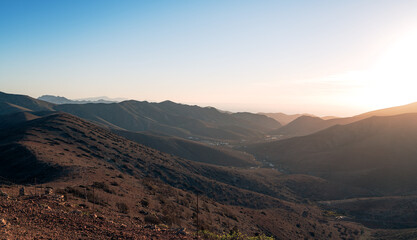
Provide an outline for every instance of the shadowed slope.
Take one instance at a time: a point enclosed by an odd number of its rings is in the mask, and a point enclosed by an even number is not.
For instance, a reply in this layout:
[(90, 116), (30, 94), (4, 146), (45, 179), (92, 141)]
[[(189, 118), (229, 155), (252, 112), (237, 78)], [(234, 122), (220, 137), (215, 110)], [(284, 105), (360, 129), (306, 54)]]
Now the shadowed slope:
[(0, 93), (0, 115), (9, 114), (24, 111), (52, 111), (53, 109), (54, 104), (53, 104), (39, 100), (34, 99), (28, 96), (22, 95), (8, 94), (1, 92)]
[[(115, 203), (126, 203), (132, 211), (131, 216), (142, 221), (145, 217), (138, 212), (152, 211), (157, 221), (169, 224), (182, 224), (188, 227), (193, 227), (193, 192), (201, 191), (202, 211), (201, 220), (207, 228), (213, 228), (218, 231), (227, 227), (237, 225), (246, 232), (264, 232), (287, 239), (294, 235), (301, 237), (311, 233), (321, 238), (330, 235), (337, 239), (341, 237), (343, 231), (352, 236), (356, 227), (347, 226), (340, 230), (332, 222), (318, 221), (322, 218), (320, 209), (313, 206), (306, 206), (277, 199), (282, 193), (282, 188), (262, 179), (264, 175), (254, 170), (241, 171), (234, 169), (193, 162), (169, 155), (130, 141), (69, 114), (58, 113), (22, 123), (13, 128), (0, 132), (0, 155), (7, 155), (6, 162), (20, 168), (34, 161), (38, 164), (30, 165), (31, 171), (36, 173), (37, 180), (58, 187), (75, 198), (86, 198), (90, 201), (99, 201), (98, 207), (101, 213), (113, 211)], [(20, 145), (19, 152), (29, 153), (27, 158), (9, 152), (10, 144)], [(20, 172), (2, 173), (1, 177), (14, 181)], [(269, 178), (280, 177), (276, 171), (271, 170)], [(100, 198), (90, 198), (88, 194), (99, 194)], [(34, 183), (29, 179), (22, 179), (21, 182)], [(42, 166), (53, 166), (52, 171)], [(120, 212), (115, 221), (121, 221)], [(59, 171), (60, 167), (66, 171)], [(282, 226), (278, 230), (277, 225)]]
[(238, 140), (248, 138), (258, 138), (263, 136), (263, 132), (280, 127), (280, 124), (272, 119), (260, 117), (248, 117), (244, 118), (239, 114), (236, 118), (233, 114), (223, 113), (213, 108), (204, 108), (179, 104), (167, 101), (160, 103), (153, 103), (134, 101), (125, 101), (125, 102), (110, 104), (90, 104), (76, 105), (68, 104), (55, 106), (56, 110), (67, 112), (103, 125), (130, 131), (153, 131), (165, 134), (182, 137), (192, 137), (216, 139)]
[(287, 138), (295, 136), (300, 136), (307, 135), (326, 128), (330, 126), (330, 123), (327, 121), (317, 117), (307, 116), (300, 116), (286, 125), (281, 128), (274, 131), (269, 132), (275, 135), (281, 135), (286, 138)]
[(309, 116), (314, 117), (313, 115), (309, 114), (293, 114), (275, 113), (258, 113), (267, 116), (274, 119), (284, 126), (288, 124), (298, 118), (302, 116)]
[(207, 139), (215, 141), (225, 140), (238, 141), (244, 139), (263, 138), (266, 133), (281, 126), (278, 122), (270, 118), (260, 115), (248, 113), (240, 113), (232, 114), (223, 112), (211, 107), (202, 107), (179, 104), (169, 101), (158, 103), (141, 102), (132, 100), (119, 103), (113, 103), (63, 104), (57, 105), (39, 100), (34, 99), (29, 96), (0, 93), (0, 115), (4, 115), (19, 112), (50, 111), (60, 111), (69, 113), (110, 128), (137, 132), (138, 131), (152, 131), (164, 134), (186, 138), (190, 137)]
[(228, 148), (223, 148), (211, 146), (193, 141), (187, 140), (180, 138), (156, 135), (151, 133), (141, 132), (131, 132), (119, 130), (113, 130), (113, 132), (128, 139), (163, 152), (171, 154), (190, 160), (224, 166), (247, 167), (260, 165), (259, 164), (252, 155), (248, 154)]
[(311, 135), (251, 146), (249, 151), (260, 157), (276, 164), (290, 172), (299, 173), (306, 173), (368, 189), (384, 194), (409, 194), (417, 192), (415, 184), (417, 180), (417, 175), (413, 173), (417, 172), (417, 149), (414, 145), (417, 141), (417, 114), (406, 114), (397, 116), (381, 117), (373, 117), (347, 125), (335, 126)]
[[(105, 166), (139, 178), (148, 177), (156, 178), (175, 187), (187, 190), (200, 190), (219, 200), (239, 205), (250, 206), (272, 206), (280, 203), (272, 197), (281, 196), (280, 190), (269, 183), (253, 177), (249, 177), (237, 170), (194, 162), (163, 153), (128, 140), (76, 117), (65, 113), (56, 113), (45, 117), (22, 123), (10, 129), (2, 131), (0, 135), (0, 146), (3, 146), (1, 154), (8, 155), (9, 144), (17, 144), (31, 153), (31, 159), (40, 164), (59, 166), (68, 170), (64, 175), (63, 171), (59, 177), (65, 179), (70, 176), (75, 176), (79, 174), (79, 168)], [(255, 199), (264, 199), (261, 201), (252, 201)], [(47, 180), (38, 179), (42, 182)], [(7, 160), (12, 161), (13, 157)]]
[(351, 123), (368, 118), (374, 116), (390, 116), (408, 113), (417, 113), (417, 103), (411, 103), (411, 104), (378, 110), (369, 112), (355, 116), (346, 118), (333, 118), (325, 120), (320, 118), (305, 116), (300, 117), (291, 122), (287, 125), (270, 133), (283, 136), (281, 138), (288, 138), (296, 136), (303, 136), (311, 134), (336, 125), (343, 125)]

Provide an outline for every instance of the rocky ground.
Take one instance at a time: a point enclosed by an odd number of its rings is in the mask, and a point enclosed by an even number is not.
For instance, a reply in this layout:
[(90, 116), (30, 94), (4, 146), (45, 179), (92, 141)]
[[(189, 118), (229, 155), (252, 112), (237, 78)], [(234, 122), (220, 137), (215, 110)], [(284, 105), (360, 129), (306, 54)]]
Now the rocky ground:
[(33, 196), (12, 196), (3, 191), (0, 197), (0, 239), (193, 239), (193, 235), (184, 229), (170, 229), (160, 225), (141, 225), (133, 219), (127, 218), (116, 221), (108, 219), (103, 215), (96, 213), (91, 209), (86, 208), (81, 204), (74, 204), (64, 200), (63, 196), (54, 194)]

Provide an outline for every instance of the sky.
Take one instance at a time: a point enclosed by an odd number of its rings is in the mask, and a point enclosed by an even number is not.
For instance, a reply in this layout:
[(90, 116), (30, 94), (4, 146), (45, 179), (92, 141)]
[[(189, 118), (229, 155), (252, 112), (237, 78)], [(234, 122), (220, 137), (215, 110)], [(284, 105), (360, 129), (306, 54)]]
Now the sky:
[(103, 96), (152, 101), (170, 100), (181, 103), (211, 106), (231, 111), (309, 113), (320, 115), (349, 116), (376, 109), (417, 102), (417, 74), (417, 1), (354, 0), (338, 1), (311, 1), (215, 0), (205, 1), (183, 0), (172, 1), (86, 0), (0, 0), (0, 91), (38, 97), (45, 94), (63, 96), (73, 99)]

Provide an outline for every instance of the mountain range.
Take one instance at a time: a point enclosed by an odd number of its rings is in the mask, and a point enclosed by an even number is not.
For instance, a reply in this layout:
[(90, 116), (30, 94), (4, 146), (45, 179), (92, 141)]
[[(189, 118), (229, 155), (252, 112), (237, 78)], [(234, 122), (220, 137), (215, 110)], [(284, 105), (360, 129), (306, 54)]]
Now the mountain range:
[(249, 151), (289, 172), (298, 173), (306, 173), (346, 184), (364, 188), (383, 195), (400, 195), (417, 193), (417, 177), (411, 173), (417, 171), (417, 149), (414, 145), (417, 141), (417, 112), (399, 115), (380, 117), (372, 117), (349, 124), (334, 126), (311, 135), (293, 138), (280, 141), (259, 144), (251, 146)]
[[(89, 201), (83, 204), (89, 209), (94, 208), (109, 221), (124, 222), (120, 218), (112, 215), (116, 212), (124, 214), (125, 218), (144, 223), (148, 222), (182, 226), (193, 228), (193, 202), (196, 194), (200, 193), (201, 215), (198, 223), (207, 230), (215, 231), (236, 225), (250, 233), (264, 232), (277, 237), (286, 238), (293, 236), (315, 235), (324, 237), (330, 235), (338, 239), (341, 231), (353, 236), (358, 233), (359, 226), (346, 224), (340, 229), (332, 222), (319, 222), (321, 209), (314, 206), (305, 206), (299, 203), (282, 200), (284, 191), (281, 187), (263, 178), (267, 173), (272, 178), (279, 178), (279, 173), (262, 169), (249, 171), (221, 167), (190, 161), (157, 151), (118, 136), (105, 129), (74, 116), (64, 113), (52, 113), (26, 121), (16, 121), (15, 125), (10, 125), (0, 133), (0, 160), (1, 167), (0, 175), (4, 181), (16, 184), (47, 184), (58, 192), (65, 193), (71, 203), (81, 205), (85, 198)], [(293, 194), (287, 188), (288, 199)], [(277, 223), (286, 228), (276, 228)], [(10, 187), (2, 190), (10, 192)], [(13, 115), (18, 118), (24, 115)]]
[[(281, 124), (274, 120), (263, 115), (248, 113), (226, 113), (210, 107), (202, 108), (202, 107), (179, 104), (169, 101), (158, 103), (141, 102), (132, 100), (119, 103), (99, 104), (90, 103), (88, 104), (63, 104), (57, 105), (25, 96), (0, 93), (0, 113), (4, 114), (22, 111), (60, 111), (72, 114), (96, 123), (100, 125), (116, 129), (132, 131), (153, 131), (158, 133), (187, 138), (193, 138), (215, 140), (231, 140), (238, 141), (245, 139), (262, 138), (266, 132), (279, 128)], [(14, 100), (20, 97), (19, 101)]]
[(126, 99), (120, 98), (111, 98), (104, 96), (100, 97), (96, 97), (81, 99), (74, 100), (59, 96), (48, 95), (44, 95), (39, 97), (36, 99), (56, 104), (76, 104), (97, 103), (114, 103), (119, 102), (127, 100)]
[(271, 134), (280, 136), (280, 138), (288, 138), (298, 136), (305, 136), (336, 125), (343, 125), (351, 123), (368, 118), (374, 116), (389, 116), (402, 114), (407, 113), (412, 113), (417, 112), (417, 103), (413, 103), (405, 105), (377, 110), (365, 113), (351, 117), (343, 118), (335, 118), (325, 119), (312, 116), (303, 115), (297, 118), (291, 122), (279, 129), (273, 130)]
[[(417, 203), (416, 171), (417, 167), (417, 103), (370, 112), (348, 118), (325, 119), (303, 115), (284, 125), (272, 118), (261, 114), (225, 112), (214, 108), (185, 105), (168, 101), (157, 103), (130, 101), (114, 103), (54, 104), (26, 96), (0, 93), (0, 183), (5, 185), (0, 190), (14, 195), (22, 185), (47, 186), (65, 196), (72, 211), (85, 211), (89, 214), (100, 214), (106, 223), (102, 225), (92, 222), (91, 228), (101, 228), (107, 234), (116, 234), (111, 221), (128, 226), (125, 235), (138, 231), (137, 227), (146, 224), (164, 224), (170, 227), (200, 228), (217, 233), (237, 228), (250, 235), (265, 234), (281, 239), (388, 239), (396, 238), (411, 239), (417, 233), (417, 216), (412, 209)], [(197, 225), (195, 201), (198, 195), (201, 202), (201, 214)], [(70, 239), (71, 232), (62, 232), (64, 238)], [(54, 217), (66, 210), (57, 208)], [(280, 140), (271, 141), (271, 136), (280, 136)], [(81, 221), (77, 218), (64, 218), (70, 221)], [(10, 228), (17, 236), (19, 228)], [(120, 232), (114, 236), (128, 237)], [(49, 206), (61, 206), (53, 201)], [(41, 226), (30, 226), (40, 231)], [(2, 200), (0, 195), (0, 204), (8, 204)]]

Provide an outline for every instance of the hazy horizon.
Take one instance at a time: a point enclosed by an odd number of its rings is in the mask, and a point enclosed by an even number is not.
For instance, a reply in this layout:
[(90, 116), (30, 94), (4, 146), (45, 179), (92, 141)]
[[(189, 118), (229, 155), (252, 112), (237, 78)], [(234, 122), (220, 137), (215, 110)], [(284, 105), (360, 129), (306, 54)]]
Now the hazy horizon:
[(38, 97), (45, 94), (58, 95), (73, 99), (103, 96), (158, 102), (169, 100), (180, 103), (215, 107), (221, 110), (259, 112), (309, 113), (321, 116), (350, 116), (377, 109), (417, 102), (414, 90), (417, 86), (417, 73), (414, 66), (417, 61), (417, 1), (353, 1), (343, 2), (321, 1), (314, 2), (304, 1), (290, 2), (268, 1), (212, 1), (208, 2), (186, 1), (122, 1), (1, 1), (0, 6), (0, 91)]

